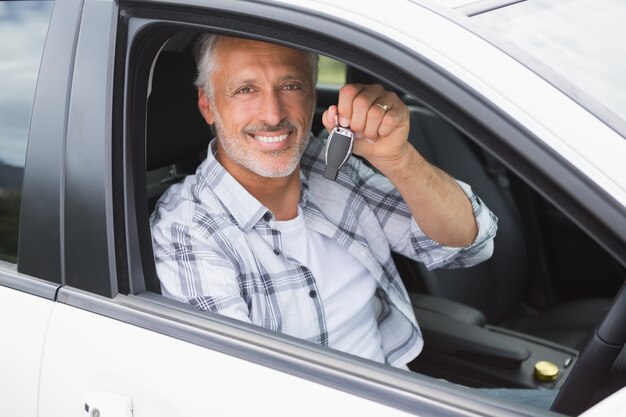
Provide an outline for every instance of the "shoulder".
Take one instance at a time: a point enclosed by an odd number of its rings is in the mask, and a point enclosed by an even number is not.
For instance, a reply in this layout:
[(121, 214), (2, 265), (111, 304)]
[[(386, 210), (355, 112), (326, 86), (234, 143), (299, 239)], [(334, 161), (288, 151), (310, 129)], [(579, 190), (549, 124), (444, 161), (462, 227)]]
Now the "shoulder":
[(210, 228), (216, 222), (221, 223), (229, 217), (212, 189), (208, 186), (206, 178), (199, 167), (196, 174), (187, 176), (184, 180), (169, 187), (157, 202), (153, 212), (150, 217), (150, 224), (153, 231), (160, 228), (176, 228), (189, 234), (193, 234), (196, 229), (203, 229)]

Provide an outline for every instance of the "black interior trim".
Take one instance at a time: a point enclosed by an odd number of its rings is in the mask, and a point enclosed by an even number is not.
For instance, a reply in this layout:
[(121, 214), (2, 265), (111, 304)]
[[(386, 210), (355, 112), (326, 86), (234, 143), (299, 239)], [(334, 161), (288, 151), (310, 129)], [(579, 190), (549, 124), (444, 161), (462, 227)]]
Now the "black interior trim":
[[(124, 108), (125, 86), (124, 80), (125, 74), (124, 68), (126, 51), (128, 18), (124, 13), (120, 13), (116, 34), (113, 93), (112, 130), (112, 196), (115, 258), (115, 265), (118, 281), (118, 292), (124, 294), (130, 293), (130, 282), (128, 269), (129, 261), (126, 248), (127, 236), (126, 232), (125, 199), (124, 168)], [(136, 196), (133, 184), (129, 184), (128, 196)]]

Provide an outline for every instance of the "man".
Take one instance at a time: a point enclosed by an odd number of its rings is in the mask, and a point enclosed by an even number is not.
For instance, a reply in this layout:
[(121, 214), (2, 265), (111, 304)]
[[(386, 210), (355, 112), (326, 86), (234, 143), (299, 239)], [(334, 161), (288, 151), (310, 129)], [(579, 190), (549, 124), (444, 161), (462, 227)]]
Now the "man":
[(186, 302), (199, 309), (212, 311), (383, 363), (404, 368), (421, 350), (423, 341), (406, 292), (391, 258), (391, 249), (424, 263), (428, 268), (470, 266), (491, 257), (496, 226), (496, 218), (466, 185), (459, 183), (424, 160), (408, 141), (410, 112), (396, 95), (379, 86), (347, 85), (340, 90), (338, 103), (324, 112), (323, 123), (329, 131), (338, 123), (355, 131), (354, 153), (364, 158), (383, 175), (376, 173), (359, 159), (351, 158), (334, 182), (323, 178), (323, 142), (309, 137), (316, 99), (317, 57), (309, 53), (269, 43), (207, 35), (200, 40), (198, 51), (198, 107), (207, 123), (215, 126), (216, 137), (210, 144), (208, 156), (193, 176), (170, 188), (160, 200), (151, 219), (156, 266), (164, 295)]

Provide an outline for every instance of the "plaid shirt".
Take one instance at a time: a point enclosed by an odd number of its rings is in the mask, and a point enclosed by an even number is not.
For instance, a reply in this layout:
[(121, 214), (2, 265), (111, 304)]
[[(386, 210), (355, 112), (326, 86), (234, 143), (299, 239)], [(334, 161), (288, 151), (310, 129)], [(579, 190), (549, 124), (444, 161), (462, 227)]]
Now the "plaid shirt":
[[(196, 308), (222, 314), (326, 346), (328, 342), (323, 300), (319, 298), (315, 279), (307, 268), (284, 255), (280, 232), (274, 228), (274, 215), (241, 186), (215, 159), (215, 143), (211, 142), (207, 158), (198, 168), (196, 174), (171, 187), (158, 202), (151, 219), (156, 267), (164, 295), (189, 303)], [(475, 243), (466, 248), (445, 247), (426, 237), (412, 217), (407, 205), (389, 181), (372, 170), (357, 158), (353, 158), (342, 168), (335, 182), (323, 179), (323, 142), (313, 137), (301, 162), (302, 190), (300, 204), (307, 227), (335, 240), (367, 268), (379, 283), (375, 298), (378, 324), (386, 363), (402, 367), (421, 352), (423, 341), (409, 298), (391, 257), (391, 250), (423, 263), (429, 268), (471, 266), (488, 258), (492, 250), (492, 239), (496, 231), (496, 218), (465, 184), (459, 183), (470, 199), (479, 229)]]

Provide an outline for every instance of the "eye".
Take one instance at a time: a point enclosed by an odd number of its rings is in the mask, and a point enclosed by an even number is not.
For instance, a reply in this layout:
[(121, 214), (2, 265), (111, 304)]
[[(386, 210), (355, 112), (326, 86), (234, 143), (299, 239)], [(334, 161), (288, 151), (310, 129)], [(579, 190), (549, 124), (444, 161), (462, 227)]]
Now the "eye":
[(236, 94), (249, 94), (253, 92), (254, 91), (252, 87), (247, 86), (239, 88), (236, 92)]
[(288, 83), (283, 86), (284, 91), (285, 90), (298, 90), (302, 89), (302, 86), (298, 83)]

